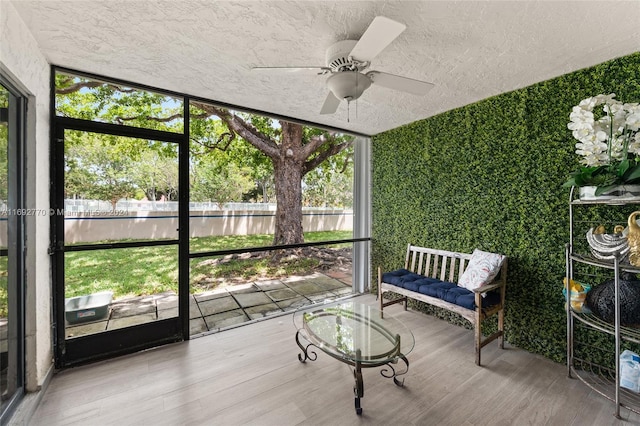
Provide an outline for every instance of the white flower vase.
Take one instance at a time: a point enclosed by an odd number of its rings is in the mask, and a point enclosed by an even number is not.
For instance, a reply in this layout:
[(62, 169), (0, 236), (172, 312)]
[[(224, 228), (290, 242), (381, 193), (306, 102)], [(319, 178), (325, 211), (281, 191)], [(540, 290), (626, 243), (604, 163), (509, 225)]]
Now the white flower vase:
[(605, 200), (628, 199), (640, 198), (640, 185), (620, 185), (600, 195), (595, 196), (596, 186), (584, 186), (579, 188), (579, 198), (582, 200)]

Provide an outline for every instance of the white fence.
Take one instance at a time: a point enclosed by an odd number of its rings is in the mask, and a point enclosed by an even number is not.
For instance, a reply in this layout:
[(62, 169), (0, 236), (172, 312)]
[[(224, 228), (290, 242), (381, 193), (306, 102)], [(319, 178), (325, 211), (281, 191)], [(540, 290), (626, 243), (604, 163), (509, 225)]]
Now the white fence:
[[(150, 212), (158, 211), (167, 212), (174, 212), (178, 211), (178, 201), (172, 201), (123, 200), (117, 201), (115, 211), (122, 212), (137, 212), (141, 211)], [(224, 203), (222, 210), (217, 203), (207, 202), (189, 202), (189, 211), (232, 210), (276, 210), (276, 203)], [(91, 212), (110, 212), (114, 210), (110, 202), (98, 200), (72, 199), (65, 199), (65, 211), (74, 213)], [(327, 210), (333, 210), (332, 207)]]
[[(65, 244), (127, 239), (167, 239), (178, 238), (178, 215), (177, 211), (147, 212), (141, 211), (121, 214), (118, 210), (114, 213), (99, 213), (93, 212), (73, 213), (65, 212)], [(215, 210), (211, 211), (190, 212), (189, 232), (191, 237), (263, 234), (273, 234), (275, 229), (275, 210)], [(303, 214), (303, 231), (308, 232), (346, 230), (353, 230), (353, 212), (340, 210), (324, 210), (304, 209)]]
[[(7, 218), (10, 214), (33, 215), (44, 215), (65, 214), (65, 243), (69, 244), (94, 242), (108, 240), (173, 239), (178, 238), (178, 202), (119, 201), (114, 211), (109, 202), (92, 200), (65, 200), (65, 211), (35, 211), (27, 210), (16, 212), (1, 210), (5, 214), (0, 214), (0, 247), (7, 247)], [(221, 211), (216, 203), (190, 203), (190, 237), (263, 234), (274, 234), (276, 204), (248, 203), (227, 203)], [(353, 210), (314, 207), (303, 209), (303, 232), (334, 231), (349, 231), (353, 229)]]

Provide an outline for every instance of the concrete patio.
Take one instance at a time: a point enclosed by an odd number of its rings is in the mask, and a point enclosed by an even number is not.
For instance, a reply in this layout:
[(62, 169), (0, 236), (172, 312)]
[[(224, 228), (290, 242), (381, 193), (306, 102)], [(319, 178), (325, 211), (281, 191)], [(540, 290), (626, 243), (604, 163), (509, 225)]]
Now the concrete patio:
[[(250, 321), (289, 312), (303, 306), (327, 299), (331, 299), (352, 293), (351, 280), (351, 272), (350, 268), (315, 273), (303, 276), (293, 276), (281, 279), (263, 280), (221, 288), (208, 292), (190, 295), (190, 310), (189, 314), (191, 335), (218, 331)], [(114, 300), (110, 306), (109, 314), (106, 319), (74, 325), (66, 323), (66, 337), (71, 338), (178, 316), (178, 295), (172, 292), (154, 295)]]

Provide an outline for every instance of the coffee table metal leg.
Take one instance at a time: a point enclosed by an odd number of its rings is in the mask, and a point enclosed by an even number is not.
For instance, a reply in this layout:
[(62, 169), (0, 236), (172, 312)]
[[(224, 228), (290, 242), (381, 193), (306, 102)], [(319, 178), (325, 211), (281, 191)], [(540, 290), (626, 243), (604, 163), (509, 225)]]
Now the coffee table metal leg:
[[(299, 338), (300, 334), (300, 330), (296, 334), (295, 339), (297, 344), (300, 348), (303, 354), (298, 354), (299, 361), (303, 363), (307, 360), (314, 361), (317, 359), (317, 353), (309, 349), (310, 346), (316, 346), (310, 343), (305, 346), (301, 343)], [(304, 353), (304, 358), (303, 356)]]
[[(397, 377), (407, 373), (409, 368), (409, 361), (404, 355), (400, 354), (398, 358), (403, 360), (406, 366), (403, 372), (398, 373), (394, 367), (389, 363), (385, 364), (389, 369), (384, 368), (380, 372), (383, 377), (389, 378), (393, 378), (394, 382), (397, 386), (403, 387), (404, 383), (404, 378), (400, 381)], [(397, 359), (396, 361), (393, 363), (397, 363)], [(390, 368), (391, 372), (388, 372)]]
[(362, 410), (360, 400), (363, 397), (364, 389), (363, 379), (361, 369), (361, 364), (359, 361), (355, 361), (355, 367), (354, 374), (355, 382), (354, 386), (355, 408), (357, 414), (360, 415), (362, 414)]

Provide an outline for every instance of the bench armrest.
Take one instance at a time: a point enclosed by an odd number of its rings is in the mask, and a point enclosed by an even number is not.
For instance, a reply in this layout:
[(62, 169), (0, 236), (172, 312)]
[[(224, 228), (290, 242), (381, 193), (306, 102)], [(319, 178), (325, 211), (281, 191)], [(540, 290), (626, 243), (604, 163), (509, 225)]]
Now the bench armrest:
[(505, 285), (506, 284), (504, 281), (500, 280), (501, 281), (495, 281), (494, 283), (483, 286), (477, 288), (472, 290), (475, 293), (480, 293), (480, 294), (497, 289)]
[(501, 298), (504, 302), (505, 290), (506, 286), (507, 268), (507, 258), (505, 258), (503, 262), (498, 276), (494, 281), (487, 285), (476, 288), (477, 289), (471, 290), (476, 294), (481, 294), (497, 289), (501, 289)]

